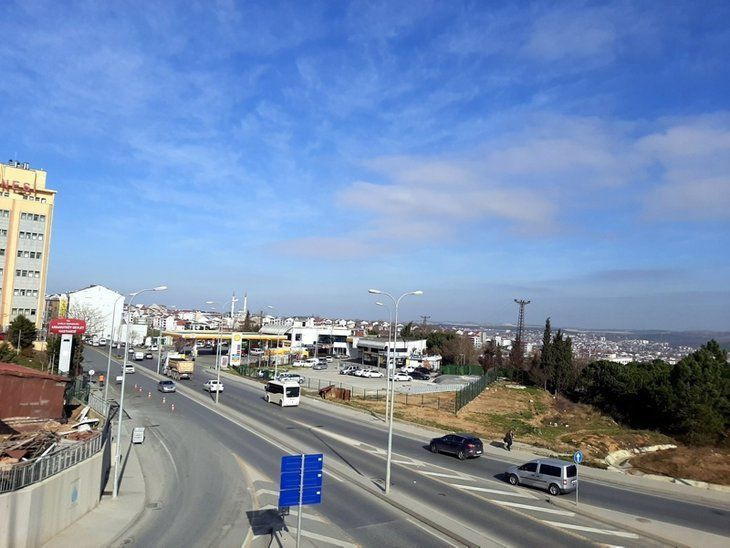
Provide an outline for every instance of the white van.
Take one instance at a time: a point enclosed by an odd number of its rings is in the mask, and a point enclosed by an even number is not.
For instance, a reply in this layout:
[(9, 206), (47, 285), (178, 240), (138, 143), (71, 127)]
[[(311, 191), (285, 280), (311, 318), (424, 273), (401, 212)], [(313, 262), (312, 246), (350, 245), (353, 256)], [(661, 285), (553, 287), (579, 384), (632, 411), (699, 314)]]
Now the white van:
[(281, 406), (298, 406), (300, 402), (300, 387), (298, 382), (294, 380), (270, 380), (265, 387), (265, 400), (270, 403), (277, 403)]

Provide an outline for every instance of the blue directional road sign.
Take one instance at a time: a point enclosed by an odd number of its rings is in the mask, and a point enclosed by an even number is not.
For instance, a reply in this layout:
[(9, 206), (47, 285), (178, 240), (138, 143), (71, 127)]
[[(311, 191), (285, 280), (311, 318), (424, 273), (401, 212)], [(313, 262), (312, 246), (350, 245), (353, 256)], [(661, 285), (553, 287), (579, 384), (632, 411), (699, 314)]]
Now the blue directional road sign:
[(307, 455), (297, 455), (283, 456), (281, 462), (280, 490), (278, 507), (282, 507), (321, 503), (323, 475), (323, 454), (311, 454)]
[(584, 457), (583, 453), (579, 450), (574, 453), (573, 457), (573, 461), (577, 464), (583, 463)]

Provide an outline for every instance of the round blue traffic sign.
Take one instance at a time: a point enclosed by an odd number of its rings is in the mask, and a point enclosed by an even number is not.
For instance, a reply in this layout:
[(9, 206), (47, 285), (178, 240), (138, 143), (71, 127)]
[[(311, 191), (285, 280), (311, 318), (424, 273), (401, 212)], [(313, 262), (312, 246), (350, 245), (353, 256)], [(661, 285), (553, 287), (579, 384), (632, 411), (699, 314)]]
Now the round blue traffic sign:
[(573, 454), (573, 460), (576, 464), (580, 464), (584, 459), (584, 457), (583, 453), (579, 450)]

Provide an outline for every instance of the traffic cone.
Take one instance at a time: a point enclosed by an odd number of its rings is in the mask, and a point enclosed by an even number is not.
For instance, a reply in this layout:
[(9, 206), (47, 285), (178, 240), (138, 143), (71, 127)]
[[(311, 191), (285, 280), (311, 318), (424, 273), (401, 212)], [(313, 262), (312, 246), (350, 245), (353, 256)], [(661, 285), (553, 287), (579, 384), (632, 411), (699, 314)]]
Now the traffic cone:
[(148, 391), (148, 399), (152, 398), (151, 397), (151, 391)]
[(175, 411), (175, 406), (173, 402), (171, 405), (171, 412), (174, 413)]
[(164, 404), (166, 403), (166, 399), (163, 395), (162, 402)]

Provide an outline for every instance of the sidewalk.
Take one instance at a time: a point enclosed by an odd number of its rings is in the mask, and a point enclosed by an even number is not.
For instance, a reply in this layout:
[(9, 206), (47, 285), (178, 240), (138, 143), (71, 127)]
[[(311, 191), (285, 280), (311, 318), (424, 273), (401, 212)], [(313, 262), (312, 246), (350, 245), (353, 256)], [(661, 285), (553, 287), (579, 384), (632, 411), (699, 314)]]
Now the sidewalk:
[[(144, 509), (146, 497), (146, 486), (138, 458), (134, 446), (130, 444), (121, 454), (123, 470), (118, 497), (114, 499), (111, 494), (114, 476), (113, 463), (110, 471), (103, 497), (96, 507), (45, 544), (43, 548), (64, 548), (71, 546), (78, 548), (96, 548), (100, 546), (109, 546), (123, 544), (117, 538), (134, 522)], [(131, 432), (125, 427), (124, 440), (131, 440)], [(112, 463), (116, 444), (112, 444)]]

